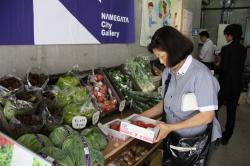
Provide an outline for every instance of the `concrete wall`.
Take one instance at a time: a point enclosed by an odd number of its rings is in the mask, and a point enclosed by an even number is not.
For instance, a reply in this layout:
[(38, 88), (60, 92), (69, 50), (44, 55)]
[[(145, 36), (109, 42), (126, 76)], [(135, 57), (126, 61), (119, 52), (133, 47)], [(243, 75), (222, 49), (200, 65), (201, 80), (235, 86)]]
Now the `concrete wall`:
[[(59, 45), (37, 46), (0, 46), (0, 76), (2, 76), (9, 73), (14, 74), (19, 76), (23, 76), (28, 68), (34, 66), (38, 66), (41, 70), (43, 72), (47, 74), (64, 72), (70, 69), (73, 65), (78, 64), (82, 70), (84, 70), (98, 67), (120, 65), (118, 64), (124, 63), (127, 58), (133, 56), (140, 54), (147, 55), (148, 53), (145, 47), (140, 47), (139, 44), (140, 33), (141, 17), (141, 0), (135, 0), (135, 14), (136, 44), (116, 44), (94, 45)], [(190, 11), (194, 13), (194, 19), (193, 24), (196, 28), (200, 23), (200, 16), (201, 0), (183, 0), (184, 2), (183, 7)]]

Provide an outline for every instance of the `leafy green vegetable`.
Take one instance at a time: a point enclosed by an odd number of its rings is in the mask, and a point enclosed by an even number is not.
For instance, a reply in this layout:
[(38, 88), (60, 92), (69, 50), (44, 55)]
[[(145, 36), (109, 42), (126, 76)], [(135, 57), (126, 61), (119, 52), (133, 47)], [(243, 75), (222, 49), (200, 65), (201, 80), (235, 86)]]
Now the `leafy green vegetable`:
[(99, 128), (95, 127), (87, 129), (86, 129), (82, 131), (81, 135), (85, 136), (89, 142), (90, 144), (94, 149), (101, 150), (105, 149), (108, 143), (106, 138), (104, 134), (103, 134)]
[(60, 77), (56, 84), (60, 89), (71, 88), (71, 87), (75, 87), (81, 84), (80, 83), (80, 82), (78, 78), (72, 75), (67, 75)]
[(13, 153), (13, 147), (9, 145), (0, 145), (0, 166), (10, 166), (11, 164), (12, 157)]
[(115, 70), (111, 72), (110, 73), (110, 74), (117, 87), (124, 96), (127, 101), (129, 99), (128, 96), (129, 91), (132, 91), (133, 89), (130, 77), (127, 75), (123, 73), (119, 70)]
[(72, 160), (71, 159), (67, 154), (66, 152), (60, 149), (53, 147), (47, 147), (43, 148), (40, 152), (40, 153), (45, 154), (53, 158), (54, 160), (55, 158), (56, 163), (60, 165), (58, 166), (72, 166), (74, 165)]
[(44, 164), (43, 160), (39, 159), (34, 157), (32, 162), (32, 166), (44, 166)]
[(142, 57), (134, 57), (129, 59), (127, 64), (127, 68), (132, 77), (137, 83), (144, 93), (145, 92), (149, 92), (155, 90), (155, 87), (151, 80), (151, 69), (149, 60), (146, 60)]
[(20, 144), (37, 153), (38, 152), (43, 148), (46, 147), (53, 146), (53, 145), (49, 139), (49, 138), (43, 135), (39, 134), (26, 134), (22, 136), (17, 139), (17, 142), (21, 143)]
[(6, 103), (3, 111), (6, 118), (6, 119), (10, 120), (11, 119), (15, 116), (16, 112), (16, 108), (12, 103), (11, 101), (7, 101)]
[(72, 104), (69, 105), (64, 108), (65, 112), (64, 115), (64, 119), (65, 123), (69, 124), (70, 125), (72, 124), (72, 120), (74, 116), (85, 116), (88, 120), (92, 118), (93, 115), (96, 111), (92, 103), (90, 102), (85, 103), (84, 105)]
[(74, 130), (69, 126), (67, 125), (65, 125), (54, 129), (50, 134), (49, 137), (50, 139), (56, 147), (61, 148), (63, 143), (69, 135), (78, 135), (78, 132)]
[[(83, 141), (83, 138), (86, 139), (86, 138), (72, 135), (68, 137), (63, 144), (62, 148), (71, 158), (74, 164), (72, 165), (77, 166), (86, 166), (86, 157), (84, 148), (85, 148)], [(87, 142), (89, 151), (90, 151), (90, 165), (92, 166), (95, 164), (93, 163), (98, 163), (102, 166), (104, 166), (104, 158), (101, 152), (94, 149), (89, 146), (89, 142)]]
[(64, 107), (69, 104), (71, 103), (78, 104), (83, 104), (86, 100), (88, 98), (89, 94), (86, 88), (82, 87), (73, 87), (59, 91), (57, 95), (56, 96), (56, 100), (58, 105), (62, 107)]

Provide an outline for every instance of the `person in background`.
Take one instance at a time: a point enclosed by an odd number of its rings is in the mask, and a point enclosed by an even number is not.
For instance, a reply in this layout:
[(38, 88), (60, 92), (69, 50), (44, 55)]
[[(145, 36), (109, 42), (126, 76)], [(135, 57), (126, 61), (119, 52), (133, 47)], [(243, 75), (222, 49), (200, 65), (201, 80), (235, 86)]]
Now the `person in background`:
[(214, 70), (214, 62), (215, 58), (214, 53), (216, 48), (213, 42), (209, 38), (209, 33), (207, 31), (203, 31), (199, 34), (200, 38), (200, 39), (203, 44), (203, 45), (200, 52), (198, 59), (204, 64), (211, 70)]
[[(162, 114), (162, 116), (164, 123), (159, 125), (160, 131), (158, 136), (155, 142), (163, 141), (164, 156), (162, 165), (180, 166), (192, 166), (194, 165), (205, 166), (207, 162), (208, 154), (210, 150), (210, 143), (221, 137), (220, 125), (215, 116), (215, 112), (218, 108), (218, 102), (217, 97), (219, 89), (219, 84), (215, 77), (211, 74), (210, 70), (198, 61), (193, 58), (191, 54), (193, 50), (193, 43), (186, 37), (173, 27), (166, 26), (157, 30), (153, 36), (151, 42), (148, 47), (148, 50), (156, 56), (165, 67), (165, 68), (162, 74), (162, 94), (163, 100), (152, 108), (142, 113), (142, 115), (151, 118)], [(201, 146), (190, 149), (194, 144), (203, 145)], [(185, 152), (181, 151), (185, 148)], [(178, 153), (177, 156), (173, 153)]]
[(221, 61), (219, 67), (219, 81), (221, 88), (218, 95), (219, 104), (219, 108), (224, 104), (226, 104), (227, 110), (227, 116), (225, 130), (223, 133), (221, 143), (224, 145), (228, 144), (229, 140), (232, 136), (235, 124), (236, 113), (236, 109), (238, 104), (238, 102), (242, 88), (242, 83), (241, 79), (247, 52), (246, 48), (240, 43), (242, 33), (242, 29), (240, 25), (236, 24), (231, 24), (226, 27), (224, 31), (225, 38), (228, 43), (228, 45), (223, 46), (221, 50), (220, 56)]

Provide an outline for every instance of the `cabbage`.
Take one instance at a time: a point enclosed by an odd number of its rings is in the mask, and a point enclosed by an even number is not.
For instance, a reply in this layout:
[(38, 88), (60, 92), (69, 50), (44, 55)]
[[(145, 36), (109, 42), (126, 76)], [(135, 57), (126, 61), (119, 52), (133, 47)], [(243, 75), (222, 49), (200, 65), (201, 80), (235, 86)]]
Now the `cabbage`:
[(71, 87), (75, 87), (81, 84), (80, 83), (80, 82), (78, 78), (72, 75), (67, 75), (60, 77), (56, 84), (60, 89), (70, 88)]
[(56, 96), (56, 101), (59, 106), (64, 107), (71, 103), (78, 104), (83, 104), (89, 96), (89, 94), (86, 88), (82, 87), (73, 87), (71, 88), (66, 89), (59, 91), (59, 92)]
[(39, 134), (26, 134), (18, 138), (17, 142), (18, 142), (22, 145), (33, 151), (37, 153), (38, 152), (43, 148), (46, 147), (54, 146), (53, 145), (49, 139), (49, 138), (43, 135)]
[(70, 135), (66, 140), (65, 140), (63, 144), (62, 149), (63, 150), (69, 155), (72, 160), (74, 164), (72, 165), (77, 166), (86, 166), (85, 157), (84, 147), (80, 140), (79, 136)]
[(69, 126), (67, 125), (65, 125), (54, 129), (50, 134), (49, 137), (53, 144), (57, 147), (61, 148), (63, 143), (69, 135), (78, 135), (78, 132), (74, 130)]
[(60, 90), (56, 96), (56, 101), (57, 105), (61, 107), (65, 107), (66, 105), (70, 104), (71, 100), (71, 96), (69, 95), (68, 94), (68, 90), (61, 90), (61, 92)]
[(72, 93), (73, 91), (72, 96), (72, 102), (81, 104), (85, 102), (89, 95), (89, 94), (86, 88), (80, 87), (76, 87), (72, 88)]
[(55, 158), (56, 163), (60, 165), (58, 166), (72, 166), (74, 165), (72, 160), (71, 159), (67, 154), (67, 153), (60, 149), (53, 147), (47, 147), (43, 148), (40, 152), (42, 154), (44, 154), (53, 158), (54, 160)]
[[(63, 150), (70, 156), (74, 164), (72, 165), (77, 166), (85, 166), (87, 165), (86, 162), (84, 147), (83, 139), (87, 139), (86, 138), (73, 135), (72, 135), (68, 137), (63, 144), (62, 149)], [(92, 166), (96, 163), (98, 163), (102, 166), (104, 166), (104, 158), (101, 152), (94, 149), (89, 146), (89, 142), (87, 142), (89, 148), (90, 154), (90, 165)]]
[(72, 124), (72, 120), (74, 116), (85, 116), (88, 120), (92, 118), (93, 114), (96, 112), (95, 107), (94, 109), (92, 102), (91, 105), (87, 104), (82, 105), (74, 104), (67, 105), (64, 109), (65, 113), (64, 111), (64, 122), (70, 125)]
[(83, 136), (85, 136), (92, 147), (97, 150), (104, 150), (106, 147), (108, 143), (106, 137), (101, 131), (99, 128), (95, 127), (92, 128), (83, 130), (81, 134)]

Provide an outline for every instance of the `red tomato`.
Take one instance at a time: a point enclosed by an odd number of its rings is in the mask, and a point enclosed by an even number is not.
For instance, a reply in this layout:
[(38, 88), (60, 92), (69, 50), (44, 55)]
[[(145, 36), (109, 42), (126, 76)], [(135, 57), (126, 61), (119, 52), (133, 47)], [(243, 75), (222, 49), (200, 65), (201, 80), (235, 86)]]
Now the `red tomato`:
[(97, 82), (103, 81), (104, 78), (102, 74), (96, 74), (95, 79)]
[(98, 96), (97, 98), (97, 102), (101, 103), (104, 102), (105, 98), (102, 96)]
[(120, 131), (120, 122), (115, 122), (111, 124), (110, 123), (110, 128), (117, 131)]
[(116, 105), (112, 104), (111, 107), (112, 110), (115, 110), (116, 109)]
[(113, 105), (116, 105), (117, 104), (117, 100), (116, 99), (112, 99), (111, 101)]
[(105, 85), (104, 85), (100, 88), (100, 92), (106, 96), (108, 91), (108, 87)]
[(156, 126), (152, 124), (146, 124), (146, 127), (149, 128), (155, 128)]
[(96, 98), (98, 97), (98, 91), (94, 90), (94, 93), (93, 93)]

